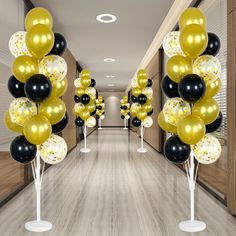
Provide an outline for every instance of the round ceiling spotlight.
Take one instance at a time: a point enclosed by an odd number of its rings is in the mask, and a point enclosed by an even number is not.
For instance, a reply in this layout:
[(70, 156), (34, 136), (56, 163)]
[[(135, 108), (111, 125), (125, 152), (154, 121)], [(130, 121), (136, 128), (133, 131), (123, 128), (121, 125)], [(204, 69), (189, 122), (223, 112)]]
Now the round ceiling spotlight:
[(104, 62), (114, 62), (116, 60), (113, 58), (106, 58), (105, 57)]
[(109, 87), (113, 87), (115, 85), (113, 84), (108, 84)]
[(96, 19), (98, 22), (105, 23), (111, 23), (116, 21), (117, 19), (118, 18), (114, 15), (110, 14), (101, 14), (97, 16)]
[(115, 76), (113, 75), (106, 75), (106, 78), (115, 78)]

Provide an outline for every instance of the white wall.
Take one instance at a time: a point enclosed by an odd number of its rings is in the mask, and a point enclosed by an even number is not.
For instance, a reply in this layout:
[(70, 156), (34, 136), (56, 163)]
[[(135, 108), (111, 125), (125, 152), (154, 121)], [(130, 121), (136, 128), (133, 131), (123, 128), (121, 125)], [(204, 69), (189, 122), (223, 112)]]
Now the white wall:
[(120, 118), (120, 101), (125, 93), (126, 92), (102, 92), (98, 94), (102, 96), (103, 96), (105, 103), (105, 118), (102, 122), (102, 126), (122, 126), (124, 125), (124, 121)]

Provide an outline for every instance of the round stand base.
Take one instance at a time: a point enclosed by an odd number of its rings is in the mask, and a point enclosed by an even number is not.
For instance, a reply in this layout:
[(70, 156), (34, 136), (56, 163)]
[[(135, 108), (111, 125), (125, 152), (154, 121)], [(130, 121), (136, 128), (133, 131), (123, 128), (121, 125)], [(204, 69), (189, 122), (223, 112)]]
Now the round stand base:
[(85, 153), (89, 153), (91, 150), (88, 148), (82, 148), (81, 147), (80, 152)]
[(100, 128), (99, 126), (98, 130), (102, 130), (101, 126)]
[(129, 128), (125, 127), (124, 126), (123, 130), (127, 130)]
[(184, 221), (180, 223), (179, 222), (179, 227), (182, 231), (189, 232), (199, 232), (205, 230), (206, 226), (206, 224), (204, 222), (195, 220), (194, 221), (188, 220), (189, 221)]
[(43, 232), (48, 231), (52, 229), (52, 224), (50, 222), (46, 221), (38, 221), (34, 220), (36, 221), (32, 221), (25, 223), (25, 227), (28, 231), (35, 232)]
[(147, 149), (143, 148), (139, 148), (138, 147), (137, 152), (142, 153), (148, 152), (147, 151)]

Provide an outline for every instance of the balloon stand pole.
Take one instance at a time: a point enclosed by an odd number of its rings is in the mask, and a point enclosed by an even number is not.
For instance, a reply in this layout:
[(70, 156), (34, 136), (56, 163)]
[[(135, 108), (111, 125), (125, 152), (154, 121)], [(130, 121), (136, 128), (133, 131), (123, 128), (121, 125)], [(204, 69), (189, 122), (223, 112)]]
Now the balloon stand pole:
[(147, 149), (145, 149), (143, 144), (144, 142), (143, 143), (144, 129), (143, 125), (142, 123), (140, 129), (141, 143), (141, 147), (137, 149), (137, 152), (142, 153), (148, 152), (147, 151)]
[(89, 153), (91, 151), (88, 147), (87, 149), (87, 127), (88, 126), (84, 125), (84, 148), (82, 148), (79, 150), (83, 153)]
[(186, 169), (189, 186), (190, 194), (190, 220), (184, 221), (179, 223), (179, 227), (182, 231), (189, 232), (199, 232), (205, 230), (206, 226), (206, 224), (205, 223), (201, 221), (195, 220), (195, 193), (194, 195), (195, 189), (197, 175), (199, 162), (197, 165), (195, 165), (193, 152), (191, 151), (190, 157), (188, 161), (186, 163)]
[(99, 121), (99, 125), (98, 129), (101, 130), (102, 129), (101, 124), (101, 122), (102, 124), (101, 119), (97, 120)]
[(42, 168), (42, 172), (41, 173), (41, 168), (40, 157), (39, 153), (37, 150), (36, 159), (37, 160), (32, 161), (31, 164), (34, 180), (36, 192), (36, 220), (25, 223), (25, 227), (28, 231), (37, 232), (43, 232), (51, 230), (52, 226), (52, 225), (50, 222), (41, 220), (41, 189), (43, 177), (45, 163), (44, 163)]
[(127, 130), (128, 128), (126, 126), (126, 119), (124, 119), (124, 128), (122, 129)]

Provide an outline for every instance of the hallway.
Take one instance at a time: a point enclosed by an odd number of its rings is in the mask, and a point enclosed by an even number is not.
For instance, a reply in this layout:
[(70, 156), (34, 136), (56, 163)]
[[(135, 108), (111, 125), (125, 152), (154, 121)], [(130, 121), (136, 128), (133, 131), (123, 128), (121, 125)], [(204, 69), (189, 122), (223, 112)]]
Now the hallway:
[[(53, 230), (39, 235), (68, 236), (84, 235), (111, 236), (115, 235), (144, 236), (178, 236), (191, 235), (180, 231), (177, 224), (182, 220), (189, 219), (189, 201), (187, 179), (183, 172), (167, 161), (147, 144), (148, 152), (144, 154), (138, 154), (136, 150), (139, 144), (139, 139), (133, 132), (129, 132), (119, 129), (104, 129), (92, 133), (88, 138), (88, 145), (92, 151), (88, 154), (79, 154), (79, 146), (69, 154), (66, 160), (60, 164), (52, 167), (46, 171), (43, 181), (42, 198), (42, 218), (51, 221), (53, 225)], [(2, 207), (0, 211), (0, 235), (5, 236), (22, 235), (35, 235), (26, 231), (23, 223), (35, 218), (35, 191), (33, 183)], [(221, 204), (200, 188), (196, 188), (196, 217), (203, 220), (207, 223), (207, 229), (197, 235), (218, 236), (229, 236), (234, 235), (236, 228), (236, 221)]]

